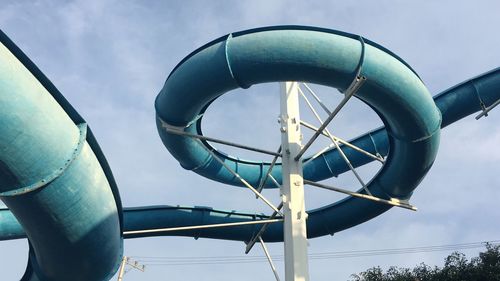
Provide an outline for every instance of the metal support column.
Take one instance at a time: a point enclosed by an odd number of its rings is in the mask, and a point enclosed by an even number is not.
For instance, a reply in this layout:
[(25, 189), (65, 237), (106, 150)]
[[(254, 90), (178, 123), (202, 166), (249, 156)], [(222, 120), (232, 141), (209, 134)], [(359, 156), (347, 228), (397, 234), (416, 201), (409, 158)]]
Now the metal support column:
[(308, 281), (309, 277), (308, 268), (306, 223), (307, 215), (305, 211), (304, 192), (304, 187), (302, 173), (302, 159), (295, 159), (301, 150), (301, 129), (299, 111), (299, 95), (297, 82), (284, 82), (280, 84), (281, 99), (280, 114), (280, 129), (282, 133), (282, 174), (283, 182), (281, 190), (283, 204), (284, 222), (284, 243), (285, 265), (285, 281)]
[(119, 281), (123, 281), (123, 277), (125, 272), (125, 267), (127, 263), (129, 258), (125, 256), (123, 256), (119, 271), (118, 275), (118, 279), (117, 280)]

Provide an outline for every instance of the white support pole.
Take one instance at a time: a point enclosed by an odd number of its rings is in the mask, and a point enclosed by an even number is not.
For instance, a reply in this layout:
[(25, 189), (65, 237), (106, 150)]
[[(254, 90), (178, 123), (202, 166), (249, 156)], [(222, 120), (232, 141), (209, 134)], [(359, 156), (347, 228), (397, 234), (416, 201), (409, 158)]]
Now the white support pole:
[(129, 258), (125, 256), (123, 256), (119, 271), (118, 278), (117, 280), (119, 281), (123, 281), (123, 277), (125, 272), (125, 267), (127, 263)]
[(309, 281), (308, 265), (306, 221), (307, 215), (305, 211), (304, 192), (304, 187), (302, 173), (302, 158), (295, 160), (301, 150), (301, 131), (299, 111), (299, 95), (297, 82), (284, 82), (280, 84), (281, 100), (280, 121), (282, 136), (282, 172), (283, 184), (281, 189), (283, 205), (284, 223), (284, 242), (285, 264), (285, 281)]

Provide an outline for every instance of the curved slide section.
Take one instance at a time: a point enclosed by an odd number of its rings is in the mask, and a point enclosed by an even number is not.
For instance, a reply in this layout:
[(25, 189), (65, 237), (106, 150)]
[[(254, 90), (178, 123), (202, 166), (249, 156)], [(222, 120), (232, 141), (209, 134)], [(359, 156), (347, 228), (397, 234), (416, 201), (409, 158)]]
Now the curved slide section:
[[(355, 95), (374, 109), (386, 125), (386, 134), (391, 152), (382, 168), (372, 181), (367, 184), (367, 188), (374, 196), (386, 199), (407, 200), (418, 185), (432, 165), (438, 149), (441, 119), (440, 113), (420, 78), (400, 59), (385, 49), (358, 36), (336, 31), (306, 27), (285, 26), (259, 29), (230, 34), (224, 38), (213, 41), (190, 55), (173, 70), (156, 100), (158, 130), (164, 144), (182, 166), (208, 178), (232, 185), (242, 185), (238, 178), (233, 176), (209, 151), (213, 149), (208, 143), (170, 132), (180, 130), (193, 134), (201, 134), (201, 115), (210, 103), (219, 96), (238, 87), (247, 88), (254, 84), (277, 81), (303, 81), (334, 87), (345, 93), (355, 79), (365, 81)], [(375, 217), (389, 208), (354, 196), (318, 209), (308, 211), (308, 225), (313, 228), (320, 227), (321, 231), (309, 232), (312, 237), (333, 233), (334, 229), (325, 226), (336, 224), (346, 228)], [(239, 159), (219, 152), (217, 156), (249, 183), (257, 187), (271, 163), (253, 162)], [(328, 178), (335, 174), (328, 162), (339, 162), (336, 153), (327, 153), (303, 166), (305, 179), (315, 181)], [(276, 179), (281, 182), (281, 165), (276, 165), (273, 171)], [(375, 139), (383, 138), (382, 133), (373, 132)]]
[[(124, 231), (178, 227), (185, 226), (260, 220), (269, 218), (262, 214), (240, 213), (232, 211), (225, 211), (204, 207), (160, 206), (147, 206), (149, 207), (124, 208)], [(479, 111), (475, 86), (481, 89), (480, 96), (486, 101), (485, 105), (489, 106), (500, 99), (500, 68), (491, 71), (453, 87), (435, 96), (435, 102), (443, 114), (443, 120), (451, 120), (455, 122), (462, 118)], [(212, 229), (169, 232), (161, 232), (145, 234), (126, 235), (125, 238), (137, 238), (149, 236), (180, 236), (247, 241), (259, 230), (260, 226), (249, 226), (228, 227), (223, 231)], [(10, 210), (4, 208), (0, 213), (0, 240), (7, 240), (26, 237), (21, 225), (17, 221)], [(309, 217), (308, 223), (308, 233), (311, 238), (327, 233), (332, 234), (343, 230), (347, 227), (336, 221), (341, 214), (330, 214), (335, 216), (330, 224), (322, 223), (322, 218), (318, 216)], [(269, 226), (263, 236), (264, 241), (282, 241), (282, 226), (279, 222)], [(350, 142), (354, 142), (368, 150), (372, 145), (368, 133)], [(371, 158), (364, 157), (358, 153), (351, 153), (348, 158), (359, 157), (357, 164), (370, 162)], [(387, 138), (375, 138), (377, 147), (387, 147)], [(385, 128), (380, 128), (369, 134), (385, 135)], [(333, 167), (340, 167), (343, 160), (339, 159), (331, 163)], [(342, 169), (338, 169), (333, 172), (340, 174), (346, 171)], [(443, 122), (442, 127), (447, 126), (451, 122)], [(328, 153), (335, 153), (334, 149)], [(471, 83), (477, 83), (474, 87)]]
[[(415, 72), (402, 60), (381, 46), (358, 36), (330, 30), (306, 27), (274, 27), (240, 32), (219, 38), (194, 52), (179, 64), (170, 75), (156, 101), (158, 129), (163, 142), (184, 167), (222, 182), (237, 185), (235, 180), (205, 152), (211, 145), (168, 133), (164, 127), (180, 128), (192, 133), (201, 133), (202, 114), (213, 99), (232, 89), (270, 81), (299, 80), (331, 86), (344, 91), (357, 75), (367, 78), (357, 96), (377, 111), (386, 126), (349, 141), (370, 152), (388, 156), (386, 163), (368, 187), (374, 195), (385, 198), (408, 199), (431, 166), (437, 151), (440, 128), (500, 101), (500, 69), (496, 69), (447, 90), (432, 99)], [(115, 273), (122, 255), (122, 233), (126, 231), (236, 222), (266, 219), (265, 215), (216, 210), (208, 207), (155, 206), (122, 209), (117, 187), (105, 158), (86, 123), (50, 82), (6, 36), (0, 32), (0, 185), (0, 197), (10, 209), (0, 209), (0, 241), (27, 237), (30, 243), (29, 264), (23, 279), (33, 281), (86, 280), (107, 280)], [(332, 234), (366, 221), (388, 210), (389, 206), (347, 196), (344, 200), (308, 212), (308, 237), (315, 237)], [(247, 241), (261, 228), (258, 224), (218, 229), (210, 229), (140, 234), (128, 234), (123, 238), (168, 235)], [(341, 174), (348, 170), (336, 150), (332, 149), (304, 166), (304, 175), (307, 179), (318, 180)], [(258, 183), (266, 166), (215, 152), (253, 184)], [(270, 242), (283, 240), (282, 223), (270, 224), (262, 238)], [(347, 148), (343, 149), (356, 168), (373, 160)], [(314, 52), (300, 52), (305, 48), (313, 48)], [(273, 175), (280, 178), (278, 165)]]
[[(242, 213), (231, 211), (225, 211), (204, 207), (156, 206), (129, 208), (124, 208), (124, 226), (126, 231), (146, 229), (154, 229), (198, 225), (260, 220), (269, 218), (261, 214)], [(486, 107), (490, 106), (500, 99), (500, 67), (453, 87), (435, 96), (434, 100), (442, 114), (443, 122), (440, 126), (444, 127), (465, 117), (481, 110), (478, 95)], [(307, 230), (309, 238), (335, 233), (364, 222), (392, 207), (363, 200), (366, 204), (355, 209), (349, 209), (347, 205), (335, 204), (322, 208), (309, 211)], [(248, 225), (228, 228), (221, 230), (197, 230), (127, 235), (124, 238), (133, 238), (149, 236), (182, 236), (247, 241), (259, 230), (260, 226)], [(387, 155), (389, 144), (385, 128), (380, 128), (350, 141), (363, 149)], [(338, 151), (334, 149), (326, 153), (335, 155), (324, 157), (330, 160), (329, 164), (334, 174), (341, 174), (349, 170), (344, 165), (344, 161), (338, 155)], [(270, 225), (262, 236), (265, 241), (282, 241), (282, 223), (275, 223)], [(356, 167), (373, 161), (373, 159), (346, 148), (345, 152)], [(367, 208), (371, 213), (364, 212)]]
[[(150, 206), (152, 207), (128, 208), (124, 210), (125, 230), (153, 229), (207, 224), (226, 223), (240, 221), (250, 221), (269, 218), (261, 214), (241, 213), (217, 210), (203, 207)], [(442, 128), (481, 110), (480, 99), (487, 108), (500, 99), (500, 67), (441, 92), (433, 98), (442, 115)], [(312, 238), (335, 233), (364, 222), (392, 207), (367, 201), (365, 205), (356, 210), (338, 207), (342, 204), (334, 204), (327, 207), (309, 211), (307, 228), (308, 237)], [(139, 234), (124, 236), (130, 238), (149, 236), (163, 236), (174, 235), (245, 241), (249, 241), (254, 233), (258, 231), (260, 226), (245, 226), (228, 228), (223, 231), (203, 230), (176, 232), (162, 232), (146, 234)], [(385, 128), (380, 128), (349, 141), (363, 149), (373, 153), (378, 152), (385, 156), (388, 152), (389, 144)], [(323, 158), (328, 159), (333, 174), (341, 174), (349, 170), (334, 148), (326, 153), (329, 154)], [(269, 226), (263, 236), (264, 241), (282, 241), (282, 224), (274, 223)], [(356, 167), (361, 166), (374, 160), (348, 148), (344, 148), (345, 153)], [(371, 211), (368, 215), (362, 211), (367, 208)]]
[[(108, 167), (85, 122), (45, 77), (4, 34), (0, 34), (0, 197), (13, 214), (1, 211), (2, 224), (12, 222), (15, 217), (20, 223), (30, 242), (30, 255), (28, 269), (22, 280), (60, 281), (73, 280), (105, 280), (118, 268), (122, 253), (121, 220), (121, 207), (117, 188), (110, 185), (115, 183), (102, 167)], [(11, 224), (7, 228), (3, 227), (1, 231), (3, 238), (19, 237), (19, 227)]]
[(5, 240), (10, 240), (22, 238), (26, 238), (26, 233), (13, 214), (9, 209), (5, 208), (6, 209), (0, 209), (0, 241)]
[[(234, 33), (209, 43), (191, 54), (172, 71), (156, 100), (158, 130), (165, 145), (182, 166), (210, 179), (237, 186), (242, 186), (241, 182), (219, 164), (207, 150), (213, 148), (206, 142), (200, 144), (198, 140), (169, 133), (164, 129), (181, 129), (189, 133), (202, 134), (200, 117), (211, 102), (222, 94), (237, 88), (247, 88), (254, 84), (276, 81), (303, 81), (325, 85), (344, 91), (358, 75), (365, 77), (366, 81), (356, 95), (375, 109), (387, 126), (394, 144), (393, 151), (414, 151), (427, 158), (417, 165), (429, 166), (432, 162), (438, 147), (440, 115), (425, 87), (416, 74), (400, 59), (387, 50), (370, 41), (354, 35), (331, 30), (308, 27), (281, 26)], [(270, 163), (254, 162), (239, 159), (214, 150), (223, 161), (251, 184), (258, 185)], [(332, 174), (323, 155), (304, 166), (304, 178), (315, 181), (330, 178)], [(388, 194), (404, 196), (416, 186), (405, 182), (408, 191), (385, 190)], [(277, 164), (273, 170), (273, 177), (281, 181), (281, 165)], [(274, 188), (272, 181), (268, 179), (264, 188)], [(423, 145), (416, 151), (416, 145), (411, 149), (405, 146), (412, 146), (417, 142)], [(412, 167), (419, 170), (423, 167)]]
[[(156, 206), (147, 206), (149, 207), (124, 208), (124, 231), (147, 229), (166, 228), (184, 226), (234, 222), (239, 221), (248, 221), (268, 218), (263, 214), (240, 213), (232, 211), (225, 211), (204, 207)], [(442, 113), (443, 120), (442, 124), (443, 128), (469, 115), (481, 111), (477, 92), (487, 107), (491, 105), (500, 98), (500, 67), (442, 92), (434, 97), (434, 101)], [(243, 227), (232, 227), (222, 232), (205, 230), (176, 232), (158, 232), (153, 235), (164, 236), (168, 235), (179, 236), (200, 237), (247, 241), (256, 230), (254, 226), (247, 226)], [(366, 150), (375, 149), (374, 144), (379, 149), (375, 150), (383, 155), (387, 155), (388, 141), (386, 135), (385, 128), (380, 128), (349, 141)], [(10, 210), (3, 208), (0, 212), (0, 240), (7, 240), (26, 237), (25, 232), (15, 218)], [(346, 153), (356, 167), (370, 162), (372, 159), (346, 148)], [(281, 228), (278, 224), (273, 224), (267, 230), (264, 237), (267, 241), (279, 241)], [(335, 160), (329, 163), (335, 174), (341, 174), (348, 171), (340, 157), (327, 157)], [(325, 227), (333, 233), (346, 229), (339, 225), (335, 223)], [(319, 231), (309, 226), (308, 234), (318, 236)], [(154, 234), (125, 236), (125, 238), (131, 238), (149, 236)], [(334, 149), (326, 153), (339, 153)], [(370, 133), (375, 142), (371, 142)]]

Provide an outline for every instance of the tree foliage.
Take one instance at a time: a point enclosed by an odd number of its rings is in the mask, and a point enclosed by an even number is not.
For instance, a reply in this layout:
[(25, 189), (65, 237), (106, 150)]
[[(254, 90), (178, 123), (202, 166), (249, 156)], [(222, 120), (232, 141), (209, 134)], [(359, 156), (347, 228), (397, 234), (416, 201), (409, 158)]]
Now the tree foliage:
[(378, 266), (371, 268), (366, 271), (351, 276), (351, 281), (500, 281), (500, 245), (496, 245), (486, 244), (486, 251), (479, 253), (479, 256), (468, 260), (463, 253), (455, 252), (446, 257), (444, 265), (442, 268), (436, 266), (432, 267), (422, 263), (411, 269), (407, 268), (391, 267), (385, 272)]

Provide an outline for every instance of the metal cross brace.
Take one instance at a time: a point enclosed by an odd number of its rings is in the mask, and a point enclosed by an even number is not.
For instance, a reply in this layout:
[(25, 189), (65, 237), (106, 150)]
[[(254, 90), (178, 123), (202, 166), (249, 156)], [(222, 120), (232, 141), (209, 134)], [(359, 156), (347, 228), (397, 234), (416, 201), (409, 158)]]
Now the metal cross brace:
[(259, 241), (265, 254), (271, 268), (277, 281), (280, 281), (280, 279), (276, 269), (273, 262), (266, 245), (260, 236), (259, 237)]
[(485, 108), (483, 108), (482, 112), (477, 116), (474, 118), (477, 120), (484, 116), (487, 117), (489, 112), (494, 108), (500, 104), (500, 99), (499, 99), (491, 105)]
[(388, 200), (377, 197), (356, 192), (353, 192), (348, 190), (335, 187), (326, 185), (308, 180), (304, 180), (304, 183), (313, 186), (346, 194), (356, 197), (369, 200), (380, 203), (407, 209), (414, 211), (418, 211), (416, 207), (402, 200), (396, 199), (395, 198)]
[[(261, 238), (261, 236), (265, 231), (268, 228), (266, 227), (270, 224), (265, 223), (267, 224), (263, 224), (261, 228), (257, 233), (257, 234), (253, 236), (251, 240), (248, 242), (246, 247), (245, 254), (248, 254), (255, 244), (257, 240)], [(275, 212), (268, 218), (271, 219), (275, 219), (278, 214), (279, 213)], [(279, 209), (280, 211), (283, 206), (283, 202), (281, 202), (278, 207), (278, 211)]]
[[(360, 176), (343, 151), (338, 143), (338, 142), (332, 135), (327, 128), (325, 128), (321, 131), (324, 132), (328, 136), (343, 159), (355, 176), (362, 186), (365, 191), (371, 196), (371, 192), (367, 189), (366, 185)], [(306, 102), (308, 106), (315, 116), (320, 123), (324, 123), (323, 122), (321, 118), (312, 105), (308, 99), (299, 87), (299, 89), (298, 87), (299, 92)], [(318, 130), (316, 133), (320, 132)]]
[(217, 228), (224, 227), (229, 227), (245, 225), (265, 224), (272, 223), (281, 222), (284, 220), (281, 218), (276, 218), (272, 219), (267, 219), (251, 221), (247, 221), (228, 223), (215, 224), (199, 225), (188, 226), (176, 227), (165, 228), (140, 230), (126, 231), (123, 232), (124, 235), (142, 234), (146, 233), (165, 232), (179, 231), (199, 229)]
[(258, 191), (230, 167), (212, 151), (207, 148), (207, 151), (212, 155), (214, 159), (218, 162), (224, 167), (234, 176), (239, 180), (258, 197), (263, 201), (276, 212), (277, 212), (281, 215), (283, 214), (267, 199)]
[[(371, 153), (340, 138), (336, 136), (332, 135), (332, 136), (336, 141), (353, 149), (354, 150), (366, 155), (367, 156), (381, 163), (385, 163), (385, 160), (379, 155), (375, 155)], [(318, 128), (302, 120), (301, 121), (301, 125), (313, 131), (318, 131)], [(328, 138), (328, 135), (324, 132), (320, 134)]]
[(299, 160), (302, 156), (317, 138), (343, 107), (347, 102), (359, 89), (365, 81), (367, 79), (363, 76), (357, 76), (345, 92), (345, 95), (341, 102), (337, 106), (317, 131), (306, 144), (296, 156), (294, 160)]
[(184, 136), (195, 138), (197, 139), (209, 141), (226, 145), (244, 149), (251, 151), (257, 152), (270, 155), (277, 157), (281, 157), (280, 153), (252, 147), (245, 145), (235, 143), (222, 140), (215, 138), (205, 136), (201, 135), (193, 134), (186, 132), (180, 129), (164, 126), (165, 130), (169, 133)]

